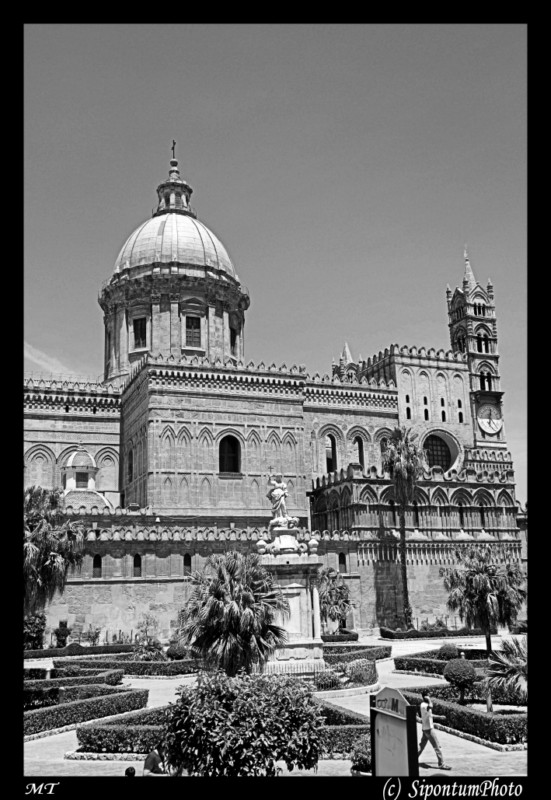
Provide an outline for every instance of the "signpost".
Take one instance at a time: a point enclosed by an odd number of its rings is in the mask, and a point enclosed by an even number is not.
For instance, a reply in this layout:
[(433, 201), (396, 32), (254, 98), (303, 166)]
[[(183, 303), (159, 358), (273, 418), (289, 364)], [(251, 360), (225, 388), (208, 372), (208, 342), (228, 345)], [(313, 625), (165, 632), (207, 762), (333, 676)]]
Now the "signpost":
[(416, 707), (409, 704), (399, 691), (385, 686), (380, 692), (371, 696), (370, 703), (372, 770), (372, 776), (400, 776), (419, 777), (417, 746)]

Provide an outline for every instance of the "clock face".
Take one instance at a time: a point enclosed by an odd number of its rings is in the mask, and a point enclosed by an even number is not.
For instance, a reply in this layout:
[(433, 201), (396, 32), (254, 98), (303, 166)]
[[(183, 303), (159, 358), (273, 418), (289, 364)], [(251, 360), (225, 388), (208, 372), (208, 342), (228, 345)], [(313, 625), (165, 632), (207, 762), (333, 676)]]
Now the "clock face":
[(503, 423), (500, 410), (496, 405), (490, 404), (483, 404), (478, 410), (477, 417), (480, 428), (485, 432), (489, 434), (497, 434), (502, 427)]

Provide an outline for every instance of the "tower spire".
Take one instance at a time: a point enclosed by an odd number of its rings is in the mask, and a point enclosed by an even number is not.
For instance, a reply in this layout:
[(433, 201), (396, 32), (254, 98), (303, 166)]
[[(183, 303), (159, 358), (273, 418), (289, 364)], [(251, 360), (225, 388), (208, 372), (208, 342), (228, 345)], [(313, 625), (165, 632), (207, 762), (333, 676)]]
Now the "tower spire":
[(174, 212), (196, 217), (196, 214), (190, 204), (190, 199), (193, 189), (180, 175), (178, 167), (178, 161), (175, 157), (176, 142), (173, 138), (171, 147), (172, 157), (170, 160), (169, 177), (157, 187), (157, 192), (159, 200), (157, 209), (153, 215), (156, 216), (170, 212)]
[(465, 270), (463, 280), (463, 285), (467, 285), (468, 289), (471, 290), (476, 286), (476, 279), (473, 272), (470, 262), (467, 249), (467, 245), (465, 243), (464, 250)]

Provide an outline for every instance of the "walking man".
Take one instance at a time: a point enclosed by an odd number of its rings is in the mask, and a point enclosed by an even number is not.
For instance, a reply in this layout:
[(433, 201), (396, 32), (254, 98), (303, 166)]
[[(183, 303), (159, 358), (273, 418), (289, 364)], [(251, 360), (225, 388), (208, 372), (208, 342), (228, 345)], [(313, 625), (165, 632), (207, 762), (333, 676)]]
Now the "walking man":
[[(422, 702), (420, 705), (420, 713), (422, 724), (422, 737), (419, 746), (418, 756), (420, 756), (427, 743), (430, 742), (436, 753), (438, 760), (438, 768), (449, 771), (451, 767), (445, 764), (443, 758), (439, 742), (435, 732), (434, 725), (433, 705), (431, 699), (426, 691), (422, 691)], [(445, 719), (444, 715), (437, 715), (436, 719)]]

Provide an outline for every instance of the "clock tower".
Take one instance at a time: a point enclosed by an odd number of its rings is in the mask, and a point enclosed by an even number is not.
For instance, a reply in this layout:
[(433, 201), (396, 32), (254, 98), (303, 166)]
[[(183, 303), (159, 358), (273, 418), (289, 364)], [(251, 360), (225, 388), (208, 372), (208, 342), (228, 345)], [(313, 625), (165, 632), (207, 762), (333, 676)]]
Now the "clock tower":
[(478, 447), (502, 449), (506, 448), (502, 409), (502, 393), (500, 384), (497, 327), (495, 311), (493, 285), (489, 278), (485, 289), (475, 278), (466, 249), (464, 250), (465, 270), (461, 288), (457, 287), (453, 293), (448, 285), (446, 293), (452, 351), (467, 353), (470, 376), (470, 397), (472, 417), (474, 421), (474, 446)]

